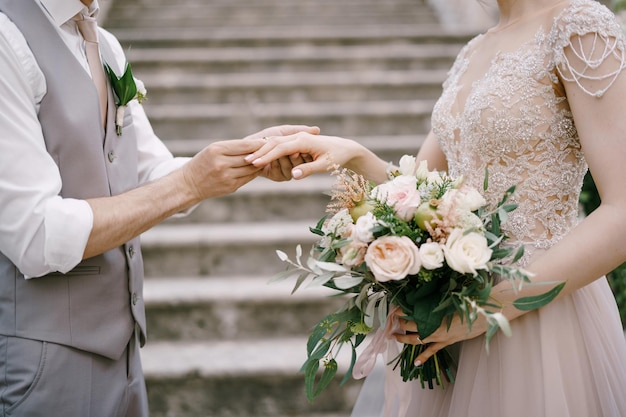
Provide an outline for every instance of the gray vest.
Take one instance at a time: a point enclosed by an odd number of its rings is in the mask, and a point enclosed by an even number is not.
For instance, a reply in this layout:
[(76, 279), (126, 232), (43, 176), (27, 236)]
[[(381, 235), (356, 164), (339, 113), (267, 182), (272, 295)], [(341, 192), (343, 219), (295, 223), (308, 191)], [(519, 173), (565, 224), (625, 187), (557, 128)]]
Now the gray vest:
[[(23, 275), (7, 257), (0, 253), (0, 334), (42, 340), (66, 345), (116, 359), (121, 356), (137, 323), (141, 331), (142, 343), (145, 338), (145, 316), (142, 291), (143, 281), (143, 265), (138, 237), (124, 245), (82, 262), (67, 274), (54, 273), (44, 277), (25, 280)], [(137, 145), (133, 130), (127, 126), (119, 137), (114, 133), (115, 103), (110, 88), (106, 133), (101, 125), (97, 92), (90, 77), (69, 50), (39, 6), (32, 0), (0, 0), (0, 10), (10, 18), (23, 33), (46, 79), (47, 93), (41, 103), (39, 117), (47, 149), (59, 168), (62, 180), (61, 196), (65, 198), (86, 199), (119, 194), (137, 186)], [(132, 122), (127, 114), (125, 125)]]

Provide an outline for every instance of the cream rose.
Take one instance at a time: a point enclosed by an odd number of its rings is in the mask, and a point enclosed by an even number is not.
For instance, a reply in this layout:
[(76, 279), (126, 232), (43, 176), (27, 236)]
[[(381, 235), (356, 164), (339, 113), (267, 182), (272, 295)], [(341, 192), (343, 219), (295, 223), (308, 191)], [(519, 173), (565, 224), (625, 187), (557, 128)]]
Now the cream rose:
[(354, 237), (362, 242), (368, 243), (374, 240), (374, 236), (372, 230), (376, 226), (377, 220), (375, 216), (371, 212), (367, 212), (366, 214), (358, 218), (354, 230)]
[(365, 261), (377, 280), (381, 282), (386, 282), (392, 280), (402, 280), (408, 275), (417, 274), (421, 268), (421, 264), (418, 247), (407, 236), (384, 236), (372, 242), (367, 249), (365, 256)]
[(428, 170), (428, 165), (426, 160), (422, 160), (418, 166), (415, 175), (418, 181), (422, 182), (428, 178), (429, 171)]
[(372, 190), (372, 194), (378, 199), (393, 207), (398, 217), (403, 220), (407, 221), (413, 218), (415, 211), (421, 202), (421, 197), (417, 187), (417, 179), (413, 176), (402, 175), (395, 178), (390, 182), (385, 183), (376, 187)]
[(346, 266), (351, 267), (357, 266), (361, 264), (365, 259), (365, 255), (367, 248), (367, 244), (359, 241), (353, 241), (339, 249), (339, 253), (341, 256), (341, 263)]
[(410, 176), (414, 176), (416, 172), (417, 167), (416, 162), (416, 158), (411, 155), (403, 155), (399, 162), (399, 170), (402, 175)]
[(443, 250), (440, 244), (436, 242), (429, 242), (421, 245), (419, 249), (420, 258), (422, 265), (425, 269), (432, 270), (437, 269), (443, 266), (444, 259), (444, 255)]
[(460, 191), (460, 206), (470, 211), (475, 211), (482, 207), (486, 204), (485, 198), (474, 188), (462, 188)]
[(448, 265), (454, 270), (461, 273), (471, 273), (476, 276), (478, 269), (487, 269), (487, 264), (491, 257), (492, 251), (488, 246), (487, 240), (482, 234), (473, 232), (464, 235), (464, 230), (456, 228), (451, 232), (443, 248), (445, 259)]

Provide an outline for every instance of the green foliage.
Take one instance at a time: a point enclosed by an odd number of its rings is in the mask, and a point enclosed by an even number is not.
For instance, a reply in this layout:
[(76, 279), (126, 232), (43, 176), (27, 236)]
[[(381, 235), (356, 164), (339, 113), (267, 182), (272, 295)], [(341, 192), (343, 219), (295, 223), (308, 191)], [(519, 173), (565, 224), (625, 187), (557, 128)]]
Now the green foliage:
[[(622, 322), (626, 327), (626, 262), (608, 274), (607, 277), (616, 299), (619, 309)], [(584, 212), (588, 215), (600, 205), (600, 198), (591, 174), (587, 173), (583, 183), (583, 187), (580, 198), (580, 202), (583, 208)], [(626, 9), (626, 0), (621, 2)]]

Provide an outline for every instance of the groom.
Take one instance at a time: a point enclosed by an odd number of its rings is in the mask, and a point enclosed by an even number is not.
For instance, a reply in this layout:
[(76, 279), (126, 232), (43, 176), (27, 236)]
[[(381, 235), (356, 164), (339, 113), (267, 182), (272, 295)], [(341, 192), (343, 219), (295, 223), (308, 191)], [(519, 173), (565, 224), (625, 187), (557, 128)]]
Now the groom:
[(140, 103), (130, 100), (122, 118), (116, 119), (116, 99), (102, 70), (103, 61), (121, 74), (126, 62), (121, 46), (110, 33), (88, 27), (98, 9), (97, 0), (0, 0), (0, 416), (33, 417), (148, 417), (145, 386), (138, 351), (145, 339), (145, 317), (142, 293), (143, 267), (138, 235), (169, 216), (189, 209), (204, 199), (229, 194), (260, 174), (279, 181), (297, 160), (282, 160), (263, 172), (243, 160), (264, 143), (261, 137), (293, 133), (303, 129), (316, 134), (317, 128), (289, 126), (270, 128), (244, 139), (213, 143), (192, 158), (174, 158), (153, 132)]

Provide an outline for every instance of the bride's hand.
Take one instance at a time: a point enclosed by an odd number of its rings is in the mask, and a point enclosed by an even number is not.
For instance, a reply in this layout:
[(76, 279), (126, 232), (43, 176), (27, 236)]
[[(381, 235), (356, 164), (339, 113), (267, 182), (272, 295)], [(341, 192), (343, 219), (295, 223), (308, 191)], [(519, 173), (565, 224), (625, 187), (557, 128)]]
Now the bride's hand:
[[(286, 181), (292, 179), (292, 172), (293, 168), (301, 164), (313, 160), (310, 156), (303, 154), (295, 154), (291, 155), (286, 155), (276, 159), (264, 166), (261, 175), (273, 181)], [(317, 135), (321, 132), (317, 126), (295, 125), (282, 125), (266, 128), (243, 139), (266, 139), (273, 136), (280, 136), (291, 135), (300, 132), (306, 132), (312, 135)]]
[[(487, 329), (487, 322), (480, 314), (473, 323), (471, 331), (468, 331), (468, 327), (466, 322), (461, 322), (460, 317), (456, 314), (453, 318), (449, 328), (445, 319), (439, 328), (433, 333), (426, 338), (420, 339), (416, 323), (399, 317), (400, 328), (407, 334), (394, 334), (397, 341), (402, 343), (416, 345), (422, 344), (427, 346), (424, 350), (415, 360), (415, 365), (419, 366), (440, 350), (459, 341), (471, 339), (479, 336), (485, 333)], [(405, 317), (401, 310), (397, 314), (401, 317)]]
[(276, 160), (286, 156), (305, 155), (312, 159), (303, 163), (292, 169), (291, 174), (295, 179), (301, 179), (313, 174), (328, 171), (333, 165), (337, 165), (352, 169), (357, 172), (365, 174), (362, 170), (368, 166), (365, 162), (366, 158), (370, 163), (375, 156), (360, 144), (352, 140), (339, 137), (316, 135), (304, 131), (290, 135), (269, 137), (266, 144), (253, 153), (246, 157), (246, 161), (258, 167), (264, 167)]

